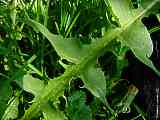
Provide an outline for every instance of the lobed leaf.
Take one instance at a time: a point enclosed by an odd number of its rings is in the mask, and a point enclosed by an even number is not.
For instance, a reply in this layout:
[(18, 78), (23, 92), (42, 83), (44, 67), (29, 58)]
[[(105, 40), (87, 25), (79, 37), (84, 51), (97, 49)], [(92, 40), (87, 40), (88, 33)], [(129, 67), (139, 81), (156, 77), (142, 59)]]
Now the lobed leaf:
[(81, 77), (83, 81), (85, 86), (92, 94), (100, 99), (105, 103), (106, 101), (105, 102), (106, 90), (106, 80), (104, 74), (100, 68), (96, 68), (96, 64), (88, 64), (90, 65), (86, 66), (85, 70), (81, 75)]
[[(57, 52), (61, 57), (66, 59), (70, 61), (75, 63), (76, 62), (83, 58), (84, 55), (88, 53), (88, 47), (86, 46), (82, 46), (78, 40), (71, 38), (66, 38), (68, 39), (61, 37), (63, 36), (54, 35), (48, 31), (48, 29), (39, 23), (33, 20), (30, 20), (30, 25), (31, 25), (35, 26), (36, 30), (40, 31), (50, 42), (56, 50)], [(105, 78), (103, 72), (99, 69), (94, 67), (94, 65), (89, 66), (88, 64), (88, 67), (87, 67), (82, 75), (82, 79), (84, 83), (86, 88), (90, 90), (92, 94), (104, 101), (104, 100), (106, 93), (106, 83)]]
[(34, 28), (35, 30), (40, 32), (47, 38), (58, 54), (62, 59), (66, 59), (71, 62), (75, 63), (81, 59), (83, 55), (87, 53), (87, 49), (88, 50), (86, 46), (82, 46), (82, 45), (78, 39), (72, 38), (63, 38), (63, 37), (59, 35), (55, 35), (50, 32), (49, 31), (46, 27), (39, 23), (33, 20), (29, 19), (27, 22), (27, 24), (28, 24)]
[[(44, 82), (38, 79), (31, 76), (31, 75), (28, 74), (24, 76), (23, 81), (23, 86), (24, 90), (31, 93), (36, 97), (41, 93), (41, 90), (45, 87)], [(46, 101), (41, 108), (40, 108), (44, 116), (44, 120), (52, 120), (54, 117), (54, 120), (66, 120), (66, 118), (63, 112), (59, 111), (58, 109), (54, 108)], [(59, 97), (58, 95), (57, 97)]]
[[(150, 37), (150, 35), (146, 28), (141, 22), (142, 21), (138, 20), (137, 21), (128, 27), (126, 29), (122, 34), (121, 40), (125, 45), (129, 47), (137, 58), (146, 65), (150, 67), (152, 69), (158, 74), (160, 75), (160, 73), (154, 66), (152, 62), (149, 58), (151, 55), (153, 51), (153, 45), (152, 41)], [(121, 1), (117, 0), (110, 0), (110, 4), (114, 13), (119, 19), (120, 24), (123, 26), (124, 26), (134, 19), (134, 12), (132, 6), (129, 4), (131, 4), (131, 0), (125, 0)]]
[(122, 40), (123, 38), (122, 42), (126, 44), (126, 46), (130, 47), (130, 48), (133, 52), (136, 57), (142, 62), (149, 67), (153, 69), (156, 73), (160, 75), (159, 71), (155, 68), (152, 62), (149, 58), (152, 54), (153, 50), (153, 45), (152, 41), (150, 37), (150, 35), (147, 29), (142, 23), (137, 21), (138, 22), (136, 22), (128, 28), (127, 29), (122, 35), (123, 36)]
[(32, 77), (32, 76), (28, 74), (24, 76), (23, 81), (23, 89), (28, 92), (32, 93), (33, 95), (37, 96), (44, 87), (45, 87), (44, 82), (38, 79)]
[[(95, 76), (101, 80), (103, 79), (102, 75), (103, 76), (99, 70), (95, 68), (94, 64), (87, 64), (89, 63), (91, 59), (95, 58), (95, 56), (99, 56), (96, 54), (99, 54), (105, 47), (108, 43), (108, 41), (106, 40), (112, 40), (116, 38), (116, 37), (120, 35), (121, 31), (125, 30), (122, 28), (118, 33), (114, 31), (112, 35), (113, 36), (106, 37), (109, 39), (97, 42), (98, 44), (97, 46), (93, 46), (92, 49), (91, 48), (93, 54), (91, 54), (91, 53), (82, 60), (81, 59), (80, 64), (72, 66), (66, 70), (66, 72), (61, 76), (54, 80), (58, 80), (55, 82), (63, 81), (62, 83), (65, 84), (65, 80), (71, 79), (76, 76), (77, 76), (80, 70), (81, 72), (83, 68), (83, 71), (86, 67), (87, 68), (84, 72), (82, 76), (87, 76), (85, 77), (90, 79), (88, 80), (92, 80), (90, 78), (90, 74), (92, 79), (95, 79), (95, 77), (93, 78), (92, 74), (94, 73), (98, 74)], [(50, 96), (48, 95), (52, 92), (56, 92), (55, 93), (59, 90), (59, 91), (63, 91), (64, 89), (64, 85), (58, 84), (59, 86), (57, 87), (55, 83), (51, 81), (45, 88), (46, 91), (42, 92), (42, 95), (39, 96), (39, 100), (38, 98), (35, 104), (34, 102), (32, 105), (25, 114), (23, 118), (22, 119), (32, 118), (32, 117), (36, 115), (36, 111), (34, 115), (33, 114), (34, 111), (37, 110), (37, 107), (45, 102), (46, 98), (48, 100)], [(103, 96), (104, 92), (104, 91), (101, 90), (106, 88), (100, 83), (94, 82), (94, 80), (92, 81), (88, 82), (89, 87), (92, 92), (93, 93), (97, 96), (99, 97)], [(39, 27), (38, 29), (41, 33), (46, 36), (48, 32), (44, 31), (43, 28), (43, 27), (40, 29)], [(130, 24), (130, 25), (136, 21), (139, 17), (141, 15), (138, 15)], [(102, 89), (95, 88), (93, 86), (93, 90), (91, 86), (93, 85), (96, 84)], [(48, 35), (55, 36), (55, 35), (48, 34)], [(145, 55), (146, 54), (142, 55), (145, 56)], [(67, 80), (66, 84), (68, 82)], [(90, 84), (89, 84), (90, 82), (92, 83)], [(33, 26), (35, 25), (34, 23)], [(126, 28), (128, 27), (127, 25)], [(43, 33), (44, 32), (45, 32), (45, 34)], [(69, 69), (72, 68), (71, 70)], [(96, 93), (95, 91), (96, 89)], [(46, 31), (46, 28), (45, 29)], [(91, 56), (92, 55), (94, 56)], [(148, 61), (148, 58), (147, 59)], [(97, 77), (98, 76), (100, 77)], [(55, 96), (56, 98), (56, 95)], [(103, 100), (103, 97), (102, 98)]]

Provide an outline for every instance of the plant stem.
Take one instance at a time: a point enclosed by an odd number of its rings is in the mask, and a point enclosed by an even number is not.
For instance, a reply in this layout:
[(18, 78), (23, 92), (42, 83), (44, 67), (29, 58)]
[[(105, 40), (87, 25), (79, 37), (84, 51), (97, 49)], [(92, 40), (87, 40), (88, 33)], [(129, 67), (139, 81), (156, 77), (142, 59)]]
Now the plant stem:
[(103, 50), (108, 43), (117, 37), (121, 32), (120, 33), (119, 29), (115, 29), (112, 31), (106, 36), (100, 40), (99, 40), (92, 45), (90, 49), (89, 54), (85, 56), (84, 57), (78, 64), (71, 66), (68, 68), (66, 70), (64, 74), (50, 81), (49, 82), (47, 86), (41, 91), (39, 96), (34, 100), (34, 102), (28, 110), (27, 109), (24, 115), (21, 119), (22, 120), (29, 120), (35, 116), (37, 115), (37, 114), (40, 110), (41, 105), (42, 105), (47, 102), (53, 94), (56, 99), (56, 94), (58, 94), (60, 92), (64, 91), (65, 87), (69, 82), (72, 79), (77, 76), (84, 70), (86, 65), (91, 61), (97, 57)]
[(131, 25), (145, 13), (151, 8), (155, 5), (158, 0), (154, 0), (152, 4), (147, 7), (147, 9), (146, 9), (136, 16), (135, 18), (122, 28), (119, 28), (113, 29), (106, 35), (102, 38), (98, 40), (92, 44), (91, 45), (87, 55), (82, 58), (78, 64), (70, 66), (71, 67), (67, 68), (64, 74), (50, 81), (49, 82), (47, 86), (41, 91), (39, 95), (34, 101), (34, 102), (28, 110), (27, 109), (24, 115), (21, 119), (22, 120), (29, 120), (35, 116), (36, 116), (39, 111), (40, 111), (40, 107), (50, 99), (50, 95), (51, 96), (56, 98), (58, 96), (56, 96), (59, 92), (63, 92), (65, 88), (69, 81), (75, 77), (79, 76), (83, 70), (84, 70), (86, 65), (91, 61), (99, 56), (100, 53), (104, 52), (105, 46), (113, 40), (115, 39)]

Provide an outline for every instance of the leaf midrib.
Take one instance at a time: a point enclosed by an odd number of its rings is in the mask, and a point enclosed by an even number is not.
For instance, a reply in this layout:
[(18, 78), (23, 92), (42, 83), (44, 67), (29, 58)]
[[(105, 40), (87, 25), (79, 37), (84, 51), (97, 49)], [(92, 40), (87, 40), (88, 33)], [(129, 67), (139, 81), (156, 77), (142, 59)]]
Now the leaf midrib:
[[(49, 82), (49, 85), (45, 86), (47, 87), (43, 89), (44, 93), (43, 93), (38, 97), (37, 98), (31, 106), (25, 113), (21, 120), (28, 120), (32, 118), (32, 117), (36, 115), (39, 110), (37, 110), (40, 105), (45, 101), (49, 100), (49, 97), (53, 91), (56, 92), (56, 88), (52, 87), (52, 84), (54, 87), (55, 81), (60, 81), (58, 85), (62, 85), (61, 87), (62, 91), (64, 89), (66, 84), (73, 78), (79, 76), (79, 75), (84, 69), (87, 64), (98, 56), (103, 51), (107, 44), (116, 38), (122, 33), (131, 25), (138, 19), (140, 18), (150, 9), (158, 2), (159, 2), (159, 0), (155, 0), (144, 10), (139, 14), (132, 20), (127, 23), (127, 24), (120, 28), (115, 29), (105, 36), (90, 46), (90, 50), (88, 54), (85, 56), (83, 58), (78, 64), (74, 65), (69, 67), (63, 75), (54, 79)], [(35, 111), (36, 109), (36, 112), (32, 112)], [(58, 90), (57, 92), (59, 92)]]

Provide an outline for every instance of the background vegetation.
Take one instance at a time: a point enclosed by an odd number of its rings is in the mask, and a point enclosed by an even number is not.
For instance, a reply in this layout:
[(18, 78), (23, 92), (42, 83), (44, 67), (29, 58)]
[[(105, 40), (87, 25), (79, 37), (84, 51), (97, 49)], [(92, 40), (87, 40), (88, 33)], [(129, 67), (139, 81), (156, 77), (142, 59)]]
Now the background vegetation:
[(160, 38), (160, 23), (159, 0), (0, 0), (0, 116), (1, 120), (15, 120), (19, 119), (24, 120), (90, 120), (148, 120), (155, 116), (157, 119), (156, 112), (151, 112), (152, 106), (157, 103), (154, 98), (158, 93), (159, 76), (160, 64), (159, 42)]

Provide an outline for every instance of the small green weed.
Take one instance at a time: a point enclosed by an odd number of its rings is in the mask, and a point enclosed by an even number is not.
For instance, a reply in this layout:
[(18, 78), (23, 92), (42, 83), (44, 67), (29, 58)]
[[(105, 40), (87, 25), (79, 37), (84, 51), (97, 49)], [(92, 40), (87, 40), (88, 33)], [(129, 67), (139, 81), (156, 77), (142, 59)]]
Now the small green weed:
[[(153, 52), (154, 47), (151, 39), (150, 34), (159, 30), (159, 26), (148, 31), (146, 27), (141, 20), (144, 16), (151, 14), (159, 15), (158, 11), (160, 4), (160, 0), (137, 0), (135, 1), (127, 0), (56, 0), (52, 1), (38, 0), (0, 0), (0, 118), (3, 120), (32, 120), (30, 119), (39, 120), (93, 120), (97, 119), (104, 120), (113, 120), (118, 119), (119, 114), (124, 113), (129, 113), (133, 109), (136, 113), (132, 116), (132, 120), (141, 117), (145, 120), (149, 116), (133, 102), (139, 90), (133, 85), (128, 84), (126, 80), (120, 78), (125, 67), (129, 64), (125, 56), (127, 51), (131, 50), (138, 60), (147, 66), (159, 76), (160, 72), (154, 65), (150, 58)], [(120, 96), (113, 97), (120, 90), (119, 86), (123, 87)], [(123, 81), (125, 85), (121, 84)]]

